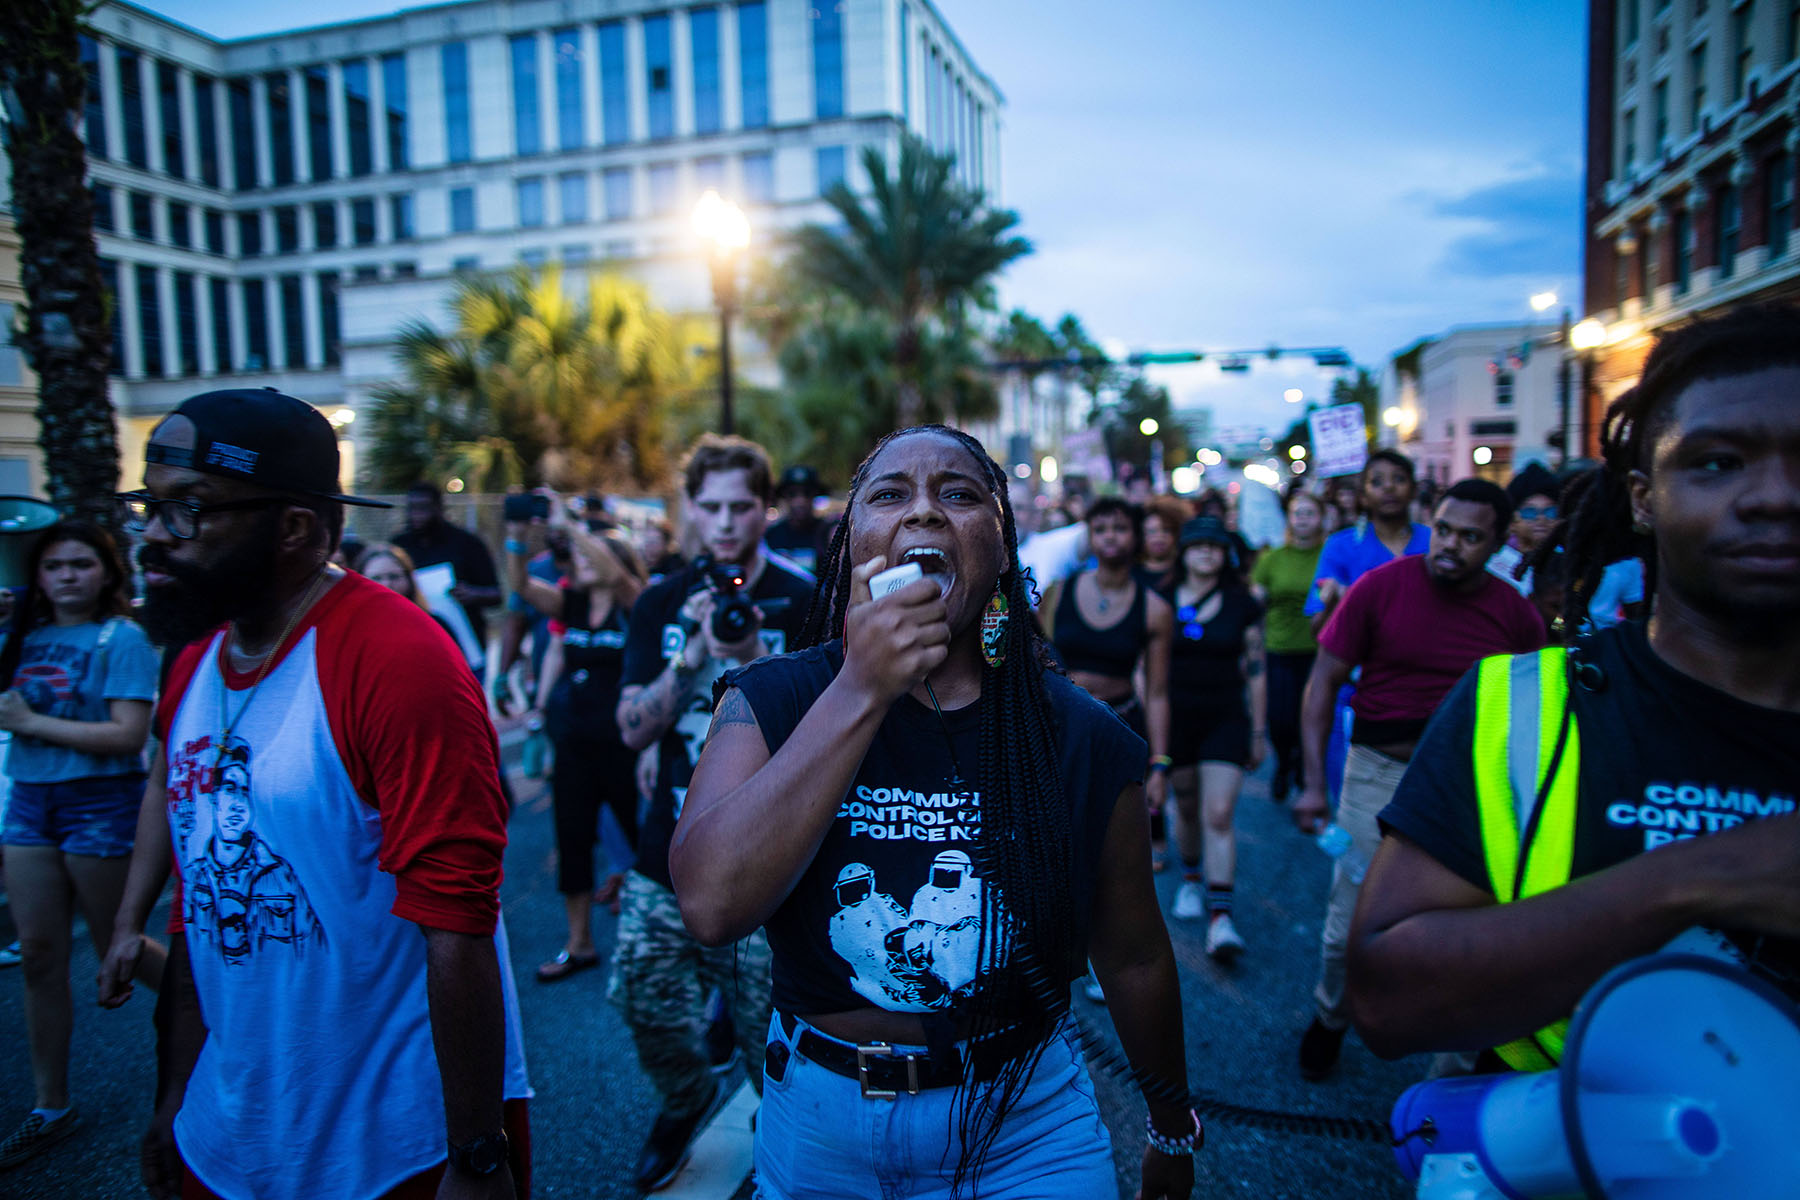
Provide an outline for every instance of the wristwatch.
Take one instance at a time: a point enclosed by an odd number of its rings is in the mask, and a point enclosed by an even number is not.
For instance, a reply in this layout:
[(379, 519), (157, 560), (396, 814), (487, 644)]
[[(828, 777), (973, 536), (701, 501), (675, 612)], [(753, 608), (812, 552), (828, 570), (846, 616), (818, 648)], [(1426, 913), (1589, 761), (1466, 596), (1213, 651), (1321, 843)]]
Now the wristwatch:
[(507, 1162), (508, 1140), (503, 1130), (482, 1135), (460, 1144), (451, 1143), (448, 1148), (448, 1159), (453, 1168), (464, 1174), (480, 1178), (491, 1176)]

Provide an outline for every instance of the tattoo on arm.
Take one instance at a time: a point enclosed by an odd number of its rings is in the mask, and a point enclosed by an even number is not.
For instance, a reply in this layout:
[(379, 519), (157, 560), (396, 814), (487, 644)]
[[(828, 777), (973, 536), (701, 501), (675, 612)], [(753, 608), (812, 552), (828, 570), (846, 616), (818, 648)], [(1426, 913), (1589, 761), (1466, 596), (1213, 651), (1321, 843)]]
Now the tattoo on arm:
[(1253, 628), (1246, 633), (1245, 646), (1245, 673), (1247, 678), (1253, 679), (1260, 676), (1264, 671), (1265, 661), (1263, 635), (1260, 630)]
[(734, 725), (757, 726), (756, 716), (740, 690), (735, 687), (727, 690), (715, 711), (708, 733), (708, 739), (724, 727)]

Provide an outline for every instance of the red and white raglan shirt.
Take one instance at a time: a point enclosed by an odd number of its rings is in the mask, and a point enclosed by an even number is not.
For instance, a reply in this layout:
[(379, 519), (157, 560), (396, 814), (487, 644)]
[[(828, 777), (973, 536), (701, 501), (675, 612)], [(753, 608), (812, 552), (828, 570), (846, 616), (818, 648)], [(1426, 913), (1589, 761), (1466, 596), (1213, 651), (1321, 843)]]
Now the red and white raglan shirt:
[[(228, 666), (223, 629), (187, 647), (178, 658), (156, 715), (167, 758), (167, 804), (179, 884), (172, 928), (185, 933), (207, 1035), (174, 1127), (181, 1156), (200, 1181), (225, 1200), (366, 1199), (446, 1159), (444, 1106), (426, 995), (426, 941), (418, 926), (496, 936), (507, 813), (499, 787), (496, 740), (479, 686), (436, 621), (399, 595), (351, 573), (315, 602), (260, 681)], [(513, 987), (500, 933), (507, 1020), (507, 1097), (528, 1096)]]

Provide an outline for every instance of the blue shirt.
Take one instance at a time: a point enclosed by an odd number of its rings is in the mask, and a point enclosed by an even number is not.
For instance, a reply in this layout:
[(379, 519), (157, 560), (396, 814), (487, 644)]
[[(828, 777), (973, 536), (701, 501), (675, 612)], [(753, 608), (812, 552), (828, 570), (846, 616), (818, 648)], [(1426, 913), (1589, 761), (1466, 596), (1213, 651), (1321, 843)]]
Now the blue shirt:
[[(110, 700), (155, 700), (159, 662), (143, 631), (130, 620), (114, 619), (108, 645), (99, 650), (103, 623), (96, 622), (70, 626), (40, 625), (26, 634), (20, 664), (11, 686), (21, 691), (33, 712), (68, 720), (97, 723), (111, 719)], [(31, 737), (14, 735), (7, 754), (6, 773), (17, 782), (45, 783), (137, 773), (144, 769), (141, 751), (122, 755), (95, 755)]]
[[(1346, 589), (1367, 572), (1395, 558), (1377, 535), (1371, 522), (1364, 520), (1351, 527), (1334, 533), (1325, 541), (1318, 563), (1313, 586), (1309, 590), (1303, 610), (1308, 617), (1324, 611), (1318, 588), (1319, 581), (1329, 578), (1336, 580)], [(1411, 525), (1412, 532), (1402, 556), (1424, 554), (1429, 548), (1430, 528), (1417, 522)]]

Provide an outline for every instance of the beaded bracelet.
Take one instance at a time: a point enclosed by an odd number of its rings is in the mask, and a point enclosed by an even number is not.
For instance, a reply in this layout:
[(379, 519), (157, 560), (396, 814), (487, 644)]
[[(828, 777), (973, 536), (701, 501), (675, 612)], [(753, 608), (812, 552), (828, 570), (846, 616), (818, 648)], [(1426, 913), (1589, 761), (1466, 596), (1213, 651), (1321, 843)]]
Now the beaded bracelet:
[(1150, 1117), (1146, 1115), (1146, 1132), (1150, 1147), (1160, 1153), (1169, 1156), (1190, 1156), (1204, 1145), (1204, 1127), (1196, 1112), (1190, 1109), (1189, 1114), (1193, 1121), (1193, 1130), (1184, 1137), (1172, 1138), (1159, 1134)]

